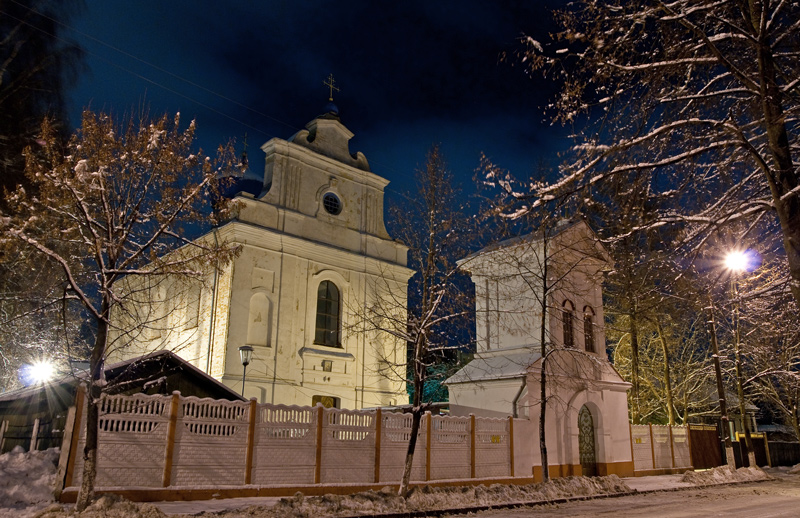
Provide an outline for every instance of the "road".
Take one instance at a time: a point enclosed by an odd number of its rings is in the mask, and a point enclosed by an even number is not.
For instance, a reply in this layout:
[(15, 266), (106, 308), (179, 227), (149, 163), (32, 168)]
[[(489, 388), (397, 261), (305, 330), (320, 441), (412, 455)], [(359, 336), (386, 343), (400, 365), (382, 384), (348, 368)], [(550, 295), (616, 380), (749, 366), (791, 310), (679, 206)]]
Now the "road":
[(800, 477), (779, 477), (772, 481), (716, 486), (698, 489), (651, 493), (615, 498), (608, 498), (564, 504), (558, 504), (524, 508), (481, 512), (472, 516), (479, 518), (526, 518), (547, 517), (594, 518), (598, 517), (617, 518), (641, 518), (740, 517), (755, 518), (800, 517)]

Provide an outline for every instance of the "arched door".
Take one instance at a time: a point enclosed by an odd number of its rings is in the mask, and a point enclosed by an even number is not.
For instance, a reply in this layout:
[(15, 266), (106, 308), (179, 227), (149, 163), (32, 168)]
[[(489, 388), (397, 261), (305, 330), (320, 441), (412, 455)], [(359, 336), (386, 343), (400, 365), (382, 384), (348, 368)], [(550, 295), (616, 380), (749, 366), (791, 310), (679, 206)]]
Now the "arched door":
[(597, 471), (595, 445), (595, 432), (593, 418), (591, 413), (588, 408), (584, 405), (581, 409), (578, 416), (579, 440), (579, 449), (580, 461), (583, 476), (597, 476)]

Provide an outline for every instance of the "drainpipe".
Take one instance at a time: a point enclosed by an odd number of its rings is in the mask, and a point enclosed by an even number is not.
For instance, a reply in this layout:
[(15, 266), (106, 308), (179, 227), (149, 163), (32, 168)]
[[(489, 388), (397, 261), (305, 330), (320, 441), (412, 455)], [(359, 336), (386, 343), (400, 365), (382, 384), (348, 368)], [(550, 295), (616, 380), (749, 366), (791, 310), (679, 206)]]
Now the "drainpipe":
[(518, 402), (524, 391), (526, 387), (527, 383), (527, 375), (522, 378), (522, 383), (519, 390), (516, 395), (512, 403), (512, 414), (514, 418), (519, 418), (518, 411)]
[[(207, 359), (206, 372), (210, 377), (211, 373), (210, 371), (213, 348), (213, 344), (215, 325), (216, 306), (218, 285), (218, 274), (219, 263), (217, 260), (214, 271), (214, 279), (212, 292), (211, 309), (211, 313), (209, 329), (209, 335), (207, 351)], [(219, 245), (216, 228), (213, 229), (213, 234), (216, 248)]]

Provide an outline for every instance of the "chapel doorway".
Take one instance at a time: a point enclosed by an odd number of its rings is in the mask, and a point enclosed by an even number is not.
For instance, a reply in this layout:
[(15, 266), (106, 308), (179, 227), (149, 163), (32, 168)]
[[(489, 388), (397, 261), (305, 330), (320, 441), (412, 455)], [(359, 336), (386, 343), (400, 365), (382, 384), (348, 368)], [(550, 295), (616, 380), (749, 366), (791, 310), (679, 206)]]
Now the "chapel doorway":
[(583, 476), (597, 476), (597, 471), (595, 444), (595, 431), (593, 418), (591, 413), (585, 404), (581, 409), (578, 416), (579, 442), (579, 453)]

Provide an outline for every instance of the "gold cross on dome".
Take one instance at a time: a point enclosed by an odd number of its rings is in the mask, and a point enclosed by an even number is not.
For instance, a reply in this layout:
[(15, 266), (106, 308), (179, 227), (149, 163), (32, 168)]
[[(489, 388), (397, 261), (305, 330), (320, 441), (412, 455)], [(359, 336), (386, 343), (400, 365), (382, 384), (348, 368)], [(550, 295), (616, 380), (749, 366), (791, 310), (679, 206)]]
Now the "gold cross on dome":
[(333, 92), (341, 90), (335, 86), (335, 80), (332, 74), (329, 74), (327, 80), (323, 82), (324, 85), (329, 87), (329, 101), (332, 102), (333, 100)]

